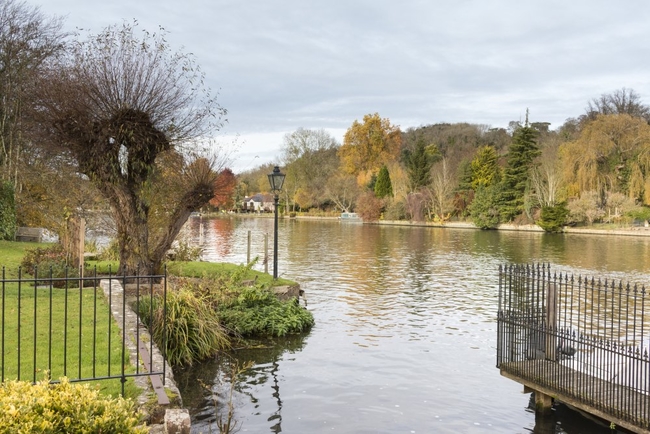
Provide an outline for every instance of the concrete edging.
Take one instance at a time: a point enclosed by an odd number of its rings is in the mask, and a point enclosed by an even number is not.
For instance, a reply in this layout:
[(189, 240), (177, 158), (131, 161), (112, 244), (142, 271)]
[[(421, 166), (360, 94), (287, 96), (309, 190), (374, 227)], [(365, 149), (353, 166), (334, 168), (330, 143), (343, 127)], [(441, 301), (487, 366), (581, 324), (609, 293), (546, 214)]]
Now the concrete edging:
[[(162, 354), (155, 343), (151, 344), (152, 371), (157, 372), (162, 371), (164, 362), (165, 378), (165, 389), (174, 395), (169, 406), (151, 405), (152, 400), (157, 400), (157, 395), (153, 388), (148, 376), (139, 376), (134, 378), (135, 384), (143, 390), (136, 400), (137, 405), (145, 414), (149, 421), (152, 432), (185, 432), (185, 430), (168, 429), (167, 425), (186, 427), (189, 434), (189, 413), (183, 410), (182, 398), (173, 376), (173, 372), (170, 365), (163, 359)], [(146, 327), (138, 321), (138, 317), (128, 304), (123, 306), (124, 290), (120, 282), (114, 279), (101, 279), (100, 284), (106, 298), (110, 303), (111, 313), (121, 331), (124, 324), (126, 330), (126, 339), (125, 346), (129, 354), (130, 362), (133, 366), (139, 365), (141, 370), (147, 372), (138, 354), (138, 344), (136, 340), (136, 329), (140, 340), (148, 343), (153, 341)]]

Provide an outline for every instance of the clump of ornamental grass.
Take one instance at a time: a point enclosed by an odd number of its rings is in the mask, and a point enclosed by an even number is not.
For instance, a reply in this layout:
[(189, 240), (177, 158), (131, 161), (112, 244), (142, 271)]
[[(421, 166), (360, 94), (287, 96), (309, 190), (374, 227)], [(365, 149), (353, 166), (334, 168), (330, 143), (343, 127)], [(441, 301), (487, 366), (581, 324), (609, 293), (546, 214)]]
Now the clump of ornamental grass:
[(133, 401), (120, 398), (102, 397), (97, 389), (93, 389), (87, 384), (72, 384), (63, 377), (59, 384), (50, 384), (46, 379), (33, 385), (28, 381), (6, 381), (0, 384), (0, 434), (9, 433), (107, 433), (124, 434), (129, 433), (144, 434), (148, 432), (148, 428), (142, 425), (141, 416), (137, 411)]
[(229, 347), (230, 343), (228, 334), (211, 308), (210, 300), (204, 295), (185, 287), (181, 287), (167, 291), (167, 304), (165, 309), (162, 297), (156, 295), (142, 298), (137, 307), (141, 319), (147, 326), (154, 341), (165, 353), (170, 365), (191, 365), (195, 362), (208, 358)]

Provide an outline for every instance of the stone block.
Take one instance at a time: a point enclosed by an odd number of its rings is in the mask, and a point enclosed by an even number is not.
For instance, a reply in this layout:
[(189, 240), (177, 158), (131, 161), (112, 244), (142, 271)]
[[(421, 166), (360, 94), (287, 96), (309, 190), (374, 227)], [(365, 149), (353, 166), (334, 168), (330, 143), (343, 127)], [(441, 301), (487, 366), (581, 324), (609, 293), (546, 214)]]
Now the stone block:
[(165, 429), (165, 434), (190, 434), (191, 425), (189, 411), (186, 409), (167, 409), (165, 413), (164, 423)]

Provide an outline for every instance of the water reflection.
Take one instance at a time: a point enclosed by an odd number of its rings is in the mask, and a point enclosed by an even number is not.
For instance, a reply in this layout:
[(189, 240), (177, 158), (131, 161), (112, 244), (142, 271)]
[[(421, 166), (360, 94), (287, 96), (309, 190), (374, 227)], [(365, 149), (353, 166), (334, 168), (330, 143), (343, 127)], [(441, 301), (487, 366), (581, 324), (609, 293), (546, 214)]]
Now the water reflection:
[[(498, 265), (505, 263), (548, 262), (559, 271), (648, 282), (650, 239), (539, 234), (535, 233), (376, 226), (322, 222), (281, 220), (278, 246), (280, 274), (301, 283), (317, 323), (309, 335), (276, 342), (272, 347), (235, 351), (236, 362), (256, 361), (235, 392), (237, 417), (243, 422), (242, 432), (301, 432), (384, 433), (407, 432), (519, 433), (523, 432), (575, 434), (601, 432), (602, 427), (568, 410), (557, 408), (552, 419), (537, 420), (527, 408), (528, 397), (521, 394), (521, 386), (500, 376), (495, 364)], [(192, 406), (194, 423), (205, 433), (214, 421), (214, 397), (224, 400), (230, 361), (222, 359), (192, 369), (192, 374), (184, 373), (183, 399)], [(237, 263), (245, 263), (247, 231), (252, 231), (253, 257), (261, 250), (263, 234), (273, 232), (273, 219), (231, 219), (214, 230), (211, 222), (204, 238), (214, 244), (204, 259)], [(209, 386), (209, 393), (197, 390), (194, 374)]]
[[(302, 349), (305, 343), (306, 334), (250, 343), (250, 348), (237, 349), (194, 367), (174, 370), (175, 377), (182, 391), (183, 403), (194, 414), (192, 432), (218, 432), (217, 419), (227, 417), (231, 393), (237, 419), (242, 408), (251, 408), (254, 415), (264, 418), (269, 424), (269, 430), (273, 433), (282, 433), (282, 408), (281, 385), (282, 379), (281, 362)], [(232, 381), (233, 373), (238, 372), (237, 381)], [(203, 385), (203, 389), (196, 387), (197, 383)], [(246, 365), (251, 368), (242, 370)]]

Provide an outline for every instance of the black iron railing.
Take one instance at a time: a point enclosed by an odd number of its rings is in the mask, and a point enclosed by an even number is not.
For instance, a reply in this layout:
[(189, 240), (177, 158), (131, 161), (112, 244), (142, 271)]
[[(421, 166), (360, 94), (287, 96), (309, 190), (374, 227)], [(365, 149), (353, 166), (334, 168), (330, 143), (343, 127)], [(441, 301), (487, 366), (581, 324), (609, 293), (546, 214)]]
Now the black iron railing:
[(592, 407), (603, 413), (647, 428), (650, 420), (650, 364), (649, 358), (650, 332), (649, 300), (645, 287), (607, 280), (588, 278), (552, 272), (548, 265), (505, 265), (499, 269), (499, 292), (497, 365), (503, 373), (519, 380), (530, 386), (552, 392)]
[[(166, 275), (98, 275), (96, 269), (90, 274), (83, 275), (83, 270), (65, 270), (62, 277), (55, 277), (52, 268), (45, 273), (35, 269), (34, 276), (25, 276), (19, 268), (17, 277), (9, 278), (3, 266), (0, 282), (1, 299), (0, 328), (0, 380), (19, 380), (37, 382), (46, 378), (53, 382), (65, 376), (72, 382), (120, 379), (123, 395), (125, 382), (131, 377), (161, 376), (164, 384), (165, 374), (164, 348), (162, 360), (154, 360), (154, 343), (136, 316), (142, 297), (151, 297), (158, 292), (166, 299)], [(77, 272), (81, 277), (71, 277), (71, 271)]]

